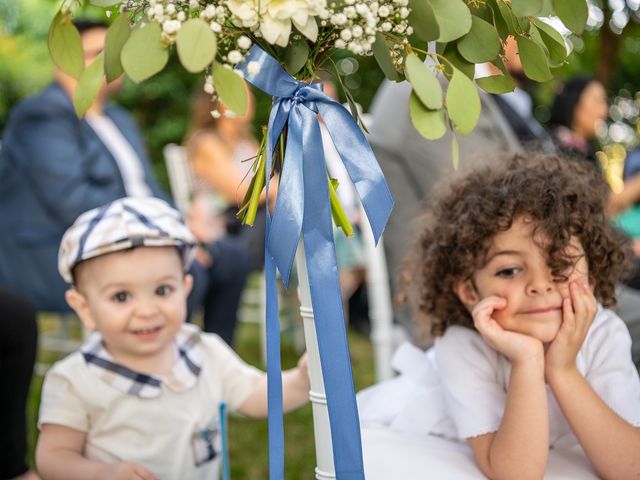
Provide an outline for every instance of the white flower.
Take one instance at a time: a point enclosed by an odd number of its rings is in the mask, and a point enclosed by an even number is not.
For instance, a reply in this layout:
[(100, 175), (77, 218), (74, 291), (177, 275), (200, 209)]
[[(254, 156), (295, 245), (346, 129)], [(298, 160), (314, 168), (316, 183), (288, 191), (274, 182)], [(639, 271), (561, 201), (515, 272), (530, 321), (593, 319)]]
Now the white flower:
[(238, 51), (236, 50), (232, 50), (227, 54), (227, 58), (229, 62), (229, 63), (234, 64), (234, 65), (241, 62), (243, 58), (242, 54)]
[(222, 31), (222, 27), (218, 22), (214, 21), (210, 22), (210, 27), (212, 31), (216, 33), (220, 33)]
[(252, 43), (251, 39), (245, 35), (241, 35), (237, 40), (237, 45), (240, 49), (247, 50), (251, 47)]
[(189, 0), (189, 7), (192, 9), (196, 9), (199, 5), (199, 1), (197, 0)]
[(171, 15), (175, 14), (176, 10), (176, 8), (174, 4), (173, 3), (169, 3), (166, 8), (166, 12), (170, 15)]
[(340, 38), (347, 42), (352, 39), (352, 34), (351, 30), (347, 29), (345, 29), (340, 32)]
[(212, 110), (210, 113), (213, 118), (216, 119), (220, 118), (221, 116), (220, 112), (217, 110)]
[(259, 63), (255, 61), (252, 61), (248, 63), (247, 68), (247, 72), (250, 74), (256, 74), (260, 71), (260, 67)]
[(355, 25), (352, 29), (352, 31), (353, 37), (358, 38), (362, 36), (364, 32), (363, 31), (362, 27), (358, 25)]
[(389, 9), (385, 4), (378, 9), (378, 15), (380, 18), (384, 18), (388, 17), (390, 13)]
[(177, 20), (184, 22), (186, 18), (186, 15), (184, 11), (179, 11), (177, 15)]
[(342, 49), (346, 48), (347, 45), (346, 44), (343, 40), (339, 39), (335, 41), (335, 47), (338, 48)]
[(318, 35), (318, 26), (315, 18), (320, 12), (321, 8), (317, 8), (322, 2), (317, 2), (310, 0), (260, 0), (261, 18), (260, 30), (264, 38), (270, 43), (282, 46), (287, 46), (292, 25), (303, 35), (314, 43)]
[(181, 22), (177, 20), (166, 20), (162, 25), (162, 29), (166, 34), (170, 35), (177, 32), (179, 30), (181, 26)]

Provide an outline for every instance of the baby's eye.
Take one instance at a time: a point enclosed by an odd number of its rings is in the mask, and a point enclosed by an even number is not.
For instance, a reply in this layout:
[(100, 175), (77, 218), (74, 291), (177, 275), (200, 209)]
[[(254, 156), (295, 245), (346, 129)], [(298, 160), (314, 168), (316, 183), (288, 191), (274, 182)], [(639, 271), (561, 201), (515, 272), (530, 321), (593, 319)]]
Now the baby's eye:
[(158, 287), (157, 287), (155, 291), (156, 295), (161, 296), (166, 296), (170, 294), (173, 290), (172, 286), (166, 285), (162, 285)]
[(121, 291), (114, 294), (112, 297), (113, 300), (118, 303), (122, 303), (126, 302), (129, 298), (129, 293), (125, 291)]
[(496, 276), (503, 278), (511, 278), (521, 271), (521, 269), (517, 267), (510, 267), (508, 268), (504, 268), (497, 271)]

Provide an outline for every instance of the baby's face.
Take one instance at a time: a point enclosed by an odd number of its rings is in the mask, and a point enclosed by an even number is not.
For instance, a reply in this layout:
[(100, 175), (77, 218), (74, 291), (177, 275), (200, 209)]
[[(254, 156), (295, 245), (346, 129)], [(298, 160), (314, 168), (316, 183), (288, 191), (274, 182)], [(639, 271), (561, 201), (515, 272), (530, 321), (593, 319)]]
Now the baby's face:
[(497, 296), (508, 300), (505, 309), (494, 311), (493, 316), (504, 329), (532, 336), (544, 342), (549, 342), (554, 339), (562, 322), (562, 303), (564, 298), (569, 297), (569, 283), (573, 281), (581, 282), (589, 289), (589, 273), (581, 244), (577, 238), (572, 239), (569, 254), (578, 259), (574, 267), (566, 273), (568, 281), (559, 281), (554, 278), (548, 265), (544, 251), (534, 242), (532, 221), (522, 218), (515, 220), (510, 229), (496, 235), (487, 256), (488, 262), (472, 276), (480, 300), (489, 296)]
[(77, 269), (78, 290), (86, 302), (84, 309), (78, 313), (88, 328), (99, 330), (109, 353), (117, 360), (132, 369), (146, 371), (148, 366), (173, 356), (172, 342), (186, 317), (186, 299), (191, 287), (191, 277), (184, 275), (182, 261), (176, 247), (139, 247), (135, 249), (112, 253), (83, 262)]

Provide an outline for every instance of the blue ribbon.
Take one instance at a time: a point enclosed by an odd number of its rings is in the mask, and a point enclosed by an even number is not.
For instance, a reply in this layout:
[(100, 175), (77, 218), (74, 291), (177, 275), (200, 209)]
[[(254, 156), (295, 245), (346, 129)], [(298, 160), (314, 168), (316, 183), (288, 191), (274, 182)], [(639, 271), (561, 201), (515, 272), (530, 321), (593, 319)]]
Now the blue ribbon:
[[(267, 348), (269, 451), (270, 480), (284, 479), (284, 439), (282, 417), (282, 391), (280, 357), (280, 330), (275, 280), (276, 266), (283, 281), (287, 287), (301, 232), (303, 236), (322, 372), (327, 400), (336, 476), (339, 480), (364, 479), (360, 430), (342, 304), (333, 236), (326, 167), (318, 118), (320, 114), (362, 202), (376, 241), (380, 238), (393, 206), (393, 199), (382, 172), (364, 135), (348, 111), (341, 105), (323, 93), (320, 85), (299, 82), (281, 68), (277, 61), (255, 44), (238, 67), (246, 80), (273, 97), (273, 103), (268, 125), (266, 183), (268, 189), (274, 149), (283, 130), (287, 126), (286, 150), (273, 217), (267, 214), (267, 235), (265, 245), (265, 265), (267, 304)], [(249, 73), (249, 62), (257, 62), (259, 69), (258, 73)]]

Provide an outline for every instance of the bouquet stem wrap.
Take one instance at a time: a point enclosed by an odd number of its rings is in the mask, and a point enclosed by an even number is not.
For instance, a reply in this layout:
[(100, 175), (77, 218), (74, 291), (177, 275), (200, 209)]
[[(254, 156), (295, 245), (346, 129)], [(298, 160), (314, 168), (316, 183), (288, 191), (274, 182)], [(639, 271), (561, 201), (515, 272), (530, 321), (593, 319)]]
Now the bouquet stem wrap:
[[(286, 72), (276, 60), (256, 45), (248, 53), (244, 62), (238, 66), (246, 80), (274, 98), (268, 125), (266, 176), (265, 183), (268, 188), (274, 150), (285, 125), (287, 129), (286, 150), (273, 217), (267, 216), (267, 233), (265, 245), (265, 265), (267, 305), (267, 347), (269, 454), (270, 480), (284, 479), (284, 440), (282, 414), (282, 391), (280, 357), (280, 327), (278, 315), (275, 267), (279, 270), (284, 283), (287, 287), (299, 239), (303, 236), (321, 365), (327, 399), (336, 478), (340, 480), (364, 479), (360, 432), (336, 260), (325, 162), (318, 116), (321, 115), (362, 202), (376, 242), (381, 236), (393, 206), (393, 199), (382, 172), (364, 135), (348, 111), (341, 105), (323, 93), (320, 85), (299, 82)], [(247, 65), (256, 61), (260, 67), (258, 73), (249, 73)]]

